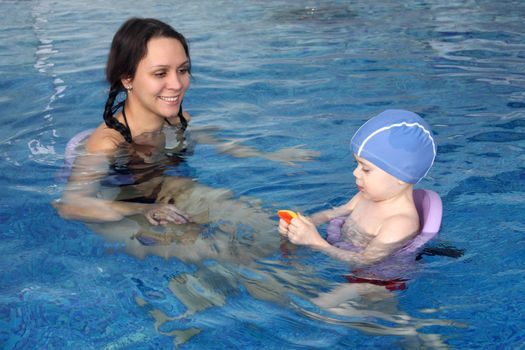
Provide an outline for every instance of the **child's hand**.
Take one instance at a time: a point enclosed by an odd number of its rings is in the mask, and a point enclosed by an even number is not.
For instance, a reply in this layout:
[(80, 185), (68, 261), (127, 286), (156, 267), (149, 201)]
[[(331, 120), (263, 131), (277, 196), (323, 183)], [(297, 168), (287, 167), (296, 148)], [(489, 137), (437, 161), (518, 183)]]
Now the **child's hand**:
[(281, 235), (286, 236), (288, 235), (288, 229), (289, 225), (284, 219), (280, 219), (279, 222), (279, 226), (278, 230)]
[(281, 235), (287, 236), (288, 231), (288, 227), (292, 219), (297, 217), (297, 215), (294, 211), (288, 210), (279, 210), (277, 213), (280, 219), (279, 224), (279, 231)]
[(293, 219), (288, 227), (287, 226), (288, 232), (287, 236), (291, 243), (300, 245), (304, 245), (323, 246), (328, 244), (320, 235), (313, 222), (308, 218), (298, 213), (298, 217)]

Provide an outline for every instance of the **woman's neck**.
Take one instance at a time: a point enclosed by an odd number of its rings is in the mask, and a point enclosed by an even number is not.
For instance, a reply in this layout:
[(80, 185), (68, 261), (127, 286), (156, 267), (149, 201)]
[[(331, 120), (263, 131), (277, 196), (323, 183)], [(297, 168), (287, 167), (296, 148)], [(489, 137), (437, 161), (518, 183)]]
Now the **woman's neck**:
[(126, 120), (125, 122), (122, 112), (118, 117), (121, 122), (126, 123), (126, 121), (133, 137), (146, 133), (150, 133), (157, 132), (161, 130), (165, 121), (163, 117), (155, 115), (151, 112), (139, 107), (138, 103), (134, 103), (133, 99), (127, 98), (123, 107)]

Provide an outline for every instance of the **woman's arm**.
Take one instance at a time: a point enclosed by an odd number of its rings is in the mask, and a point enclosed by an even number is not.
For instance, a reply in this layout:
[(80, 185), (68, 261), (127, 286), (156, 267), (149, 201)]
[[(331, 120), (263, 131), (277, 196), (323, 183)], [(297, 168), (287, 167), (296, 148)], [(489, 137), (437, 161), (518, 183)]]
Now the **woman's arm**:
[(311, 161), (319, 156), (319, 152), (300, 148), (303, 146), (296, 146), (282, 149), (272, 152), (263, 152), (253, 147), (240, 144), (247, 139), (231, 139), (223, 140), (216, 137), (216, 133), (220, 130), (216, 127), (192, 127), (191, 132), (191, 136), (197, 143), (210, 144), (215, 146), (219, 152), (227, 154), (237, 158), (258, 157), (274, 161), (278, 161), (293, 165), (294, 163), (299, 162)]
[[(114, 141), (106, 138), (90, 144), (95, 146), (95, 153), (91, 154), (77, 155), (71, 170), (71, 175), (65, 188), (62, 198), (53, 204), (61, 216), (68, 219), (74, 219), (89, 222), (105, 222), (118, 221), (127, 216), (138, 214), (143, 214), (152, 225), (165, 224), (169, 222), (178, 223), (185, 223), (191, 220), (188, 215), (169, 204), (147, 203), (133, 203), (100, 198), (101, 186), (101, 181), (108, 173), (110, 165), (111, 154), (115, 153)], [(91, 137), (88, 144), (99, 136), (95, 133)]]

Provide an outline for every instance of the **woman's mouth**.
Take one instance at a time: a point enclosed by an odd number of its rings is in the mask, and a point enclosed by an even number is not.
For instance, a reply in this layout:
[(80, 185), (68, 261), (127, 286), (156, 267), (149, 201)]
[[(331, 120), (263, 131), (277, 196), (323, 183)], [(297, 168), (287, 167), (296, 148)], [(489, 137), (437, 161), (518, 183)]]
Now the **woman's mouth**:
[(174, 104), (178, 102), (179, 100), (179, 96), (159, 96), (159, 99), (170, 104)]

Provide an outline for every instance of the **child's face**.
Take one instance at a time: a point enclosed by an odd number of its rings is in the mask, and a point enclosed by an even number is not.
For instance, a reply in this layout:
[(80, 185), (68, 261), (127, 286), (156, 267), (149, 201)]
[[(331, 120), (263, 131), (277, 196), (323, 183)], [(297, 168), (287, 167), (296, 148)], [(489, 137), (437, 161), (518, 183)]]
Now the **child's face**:
[(393, 197), (409, 185), (408, 184), (387, 173), (372, 163), (354, 154), (354, 156), (358, 164), (353, 173), (356, 179), (356, 184), (358, 189), (365, 198), (374, 201), (381, 201), (389, 199)]

